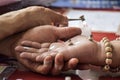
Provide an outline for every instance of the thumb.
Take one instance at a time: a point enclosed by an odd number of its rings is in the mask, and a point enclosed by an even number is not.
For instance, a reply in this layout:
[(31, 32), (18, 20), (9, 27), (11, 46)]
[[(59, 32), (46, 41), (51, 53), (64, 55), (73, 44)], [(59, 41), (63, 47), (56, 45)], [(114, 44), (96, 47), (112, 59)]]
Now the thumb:
[(72, 27), (57, 27), (55, 32), (56, 32), (57, 37), (60, 39), (67, 39), (79, 34), (81, 34), (81, 29), (80, 28)]

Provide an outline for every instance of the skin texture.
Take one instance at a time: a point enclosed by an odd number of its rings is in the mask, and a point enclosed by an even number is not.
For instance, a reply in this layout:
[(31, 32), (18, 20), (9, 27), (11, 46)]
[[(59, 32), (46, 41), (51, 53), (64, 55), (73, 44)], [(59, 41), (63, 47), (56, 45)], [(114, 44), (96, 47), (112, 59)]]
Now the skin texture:
[[(47, 74), (52, 67), (53, 59), (51, 56), (48, 56), (41, 61), (37, 61), (33, 58), (34, 59), (22, 58), (20, 57), (21, 49), (16, 48), (16, 49), (20, 51), (16, 51), (14, 50), (15, 48), (16, 46), (20, 45), (22, 41), (30, 40), (30, 41), (42, 43), (47, 42), (55, 42), (60, 39), (64, 40), (67, 39), (68, 39), (76, 35), (81, 34), (81, 30), (79, 28), (69, 27), (57, 27), (49, 25), (45, 25), (43, 26), (39, 26), (28, 30), (28, 31), (17, 34), (13, 36), (11, 36), (5, 39), (0, 42), (0, 52), (4, 54), (4, 55), (6, 54), (8, 56), (16, 58), (19, 62), (20, 62), (27, 68), (35, 72), (41, 73), (43, 74)], [(38, 45), (37, 44), (37, 43), (31, 43), (34, 45), (38, 48), (42, 47)], [(72, 59), (74, 60), (69, 60), (76, 63), (77, 63), (76, 59)], [(38, 53), (37, 55), (35, 52), (35, 56), (33, 54), (33, 57), (37, 57), (36, 56), (40, 54)], [(40, 52), (42, 52), (46, 51), (46, 49), (44, 49)], [(45, 46), (44, 44), (43, 47)], [(5, 45), (7, 46), (4, 46)]]
[[(66, 41), (62, 41), (60, 40), (56, 42), (50, 43), (37, 43), (37, 45), (42, 46), (44, 45), (44, 47), (46, 50), (42, 52), (40, 51), (44, 48), (43, 47), (37, 48), (33, 45), (32, 46), (31, 41), (25, 41), (20, 44), (23, 46), (19, 46), (16, 48), (20, 49), (16, 51), (22, 50), (21, 51), (20, 57), (34, 60), (38, 61), (42, 61), (47, 56), (52, 56), (52, 60), (54, 61), (54, 65), (52, 71), (52, 72), (54, 75), (59, 74), (62, 70), (67, 70), (71, 69), (69, 67), (70, 65), (65, 69), (63, 67), (67, 61), (72, 58), (76, 59), (76, 63), (74, 64), (77, 70), (78, 69), (87, 69), (92, 68), (93, 70), (92, 66), (101, 66), (99, 67), (106, 65), (105, 60), (106, 58), (105, 49), (104, 49), (105, 47), (103, 43), (104, 42), (89, 41), (85, 36), (77, 35), (79, 36), (75, 36)], [(119, 63), (120, 58), (120, 54), (119, 49), (120, 45), (118, 45), (120, 42), (119, 40), (114, 40), (109, 42), (112, 44), (112, 50), (113, 55), (112, 60), (112, 64), (110, 65), (112, 68), (116, 68), (116, 67), (120, 66), (120, 61)], [(24, 46), (28, 46), (28, 45), (31, 47), (27, 47), (27, 50), (24, 49)], [(35, 56), (35, 53), (40, 53), (39, 55)], [(78, 64), (79, 61), (79, 66), (76, 67), (77, 63)], [(34, 54), (34, 58), (33, 56)], [(90, 67), (89, 65), (90, 63)], [(78, 62), (77, 61), (78, 59)]]
[(0, 32), (1, 32), (0, 36), (0, 40), (1, 40), (9, 36), (19, 32), (24, 31), (31, 28), (41, 25), (61, 25), (66, 26), (68, 22), (67, 17), (63, 16), (63, 15), (52, 10), (44, 7), (38, 6), (30, 6), (32, 7), (28, 7), (20, 10), (14, 11), (1, 15), (0, 16)]
[[(65, 26), (68, 24), (68, 20), (67, 17), (64, 16), (59, 13), (56, 12), (47, 8), (39, 6), (33, 6), (31, 7), (25, 8), (20, 10), (14, 11), (1, 15), (0, 16), (0, 27), (1, 25), (0, 30), (1, 34), (0, 35), (0, 49), (1, 47), (0, 51), (2, 55), (5, 55), (11, 57), (15, 57), (16, 59), (17, 54), (14, 53), (14, 47), (18, 44), (20, 43), (18, 42), (17, 41), (17, 40), (20, 41), (21, 40), (22, 42), (23, 37), (23, 33), (24, 35), (25, 31), (31, 32), (27, 30), (29, 29), (40, 25), (46, 25), (51, 24), (49, 25)], [(31, 68), (27, 67), (30, 69), (34, 71), (40, 72), (38, 73), (45, 73), (43, 72), (42, 71), (42, 66), (44, 69), (43, 62), (41, 65), (40, 63), (41, 67), (41, 72), (40, 70), (38, 71), (37, 70), (32, 68), (33, 66)], [(48, 40), (51, 38), (49, 36), (48, 38), (48, 34), (47, 35), (47, 40), (42, 39), (42, 37), (44, 37), (43, 35), (41, 38), (41, 42), (44, 41), (42, 42), (46, 41), (54, 41), (54, 39), (51, 39), (52, 40)], [(67, 37), (63, 35), (61, 35), (53, 35), (53, 38), (55, 37), (54, 36), (57, 36), (55, 39), (61, 38), (63, 37)], [(24, 61), (23, 59), (23, 63), (22, 62), (22, 61), (18, 59), (21, 63), (25, 65), (26, 67), (26, 63), (30, 62), (32, 61), (26, 60), (26, 62), (25, 64)], [(34, 38), (33, 39), (31, 38), (28, 39), (24, 37), (24, 40), (29, 40), (29, 39), (34, 41)], [(69, 37), (74, 35), (74, 33), (72, 35), (67, 33)], [(44, 61), (49, 61), (49, 57)], [(74, 62), (74, 59), (70, 60), (73, 62)], [(28, 67), (31, 64), (33, 63), (29, 63)], [(75, 34), (78, 33), (79, 33), (81, 32), (76, 32)], [(48, 29), (48, 33), (49, 33), (50, 32)], [(35, 40), (36, 42), (37, 40), (37, 39)], [(19, 54), (18, 57), (19, 59)], [(34, 65), (35, 61), (33, 64)], [(59, 36), (61, 37), (58, 37), (58, 36)], [(20, 39), (21, 37), (22, 39)], [(39, 66), (39, 64), (37, 65)], [(47, 68), (46, 66), (45, 68)], [(64, 32), (64, 29), (63, 30)], [(69, 33), (69, 30), (68, 31)], [(70, 31), (71, 33), (71, 30)], [(7, 46), (4, 46), (5, 45)], [(76, 62), (76, 59), (75, 60)]]
[[(52, 43), (37, 43), (37, 45), (42, 46), (36, 49), (34, 48), (28, 48), (28, 51), (24, 50), (24, 47), (18, 46), (16, 50), (19, 51), (23, 51), (20, 55), (20, 57), (25, 58), (31, 59), (33, 60), (40, 61), (40, 62), (44, 60), (46, 56), (52, 56), (53, 59), (55, 63), (54, 64), (52, 72), (54, 75), (59, 74), (62, 70), (66, 70), (70, 69), (69, 67), (73, 65), (68, 65), (70, 66), (64, 69), (63, 66), (65, 66), (64, 63), (69, 61), (72, 58), (76, 59), (77, 57), (78, 61), (77, 60), (75, 64), (74, 62), (75, 67), (74, 65), (75, 68), (76, 64), (79, 60), (79, 64), (82, 64), (77, 68), (80, 69), (88, 69), (89, 65), (88, 67), (89, 64), (96, 65), (100, 65), (98, 64), (99, 60), (99, 54), (97, 54), (98, 52), (98, 44), (97, 42), (93, 42), (89, 41), (87, 37), (79, 35), (75, 36), (68, 40), (64, 42), (65, 41), (60, 41)], [(30, 41), (25, 41), (24, 43), (23, 41), (24, 46), (28, 46), (28, 45), (33, 47), (33, 46)], [(43, 49), (47, 49), (45, 51), (41, 52)], [(39, 55), (35, 55), (35, 53), (39, 53)], [(33, 56), (34, 54), (34, 58)], [(73, 44), (70, 44), (71, 43)], [(42, 47), (43, 46), (45, 47)], [(95, 56), (97, 57), (94, 57)], [(89, 59), (90, 58), (92, 59)]]
[[(63, 16), (63, 15), (52, 10), (44, 7), (38, 6), (33, 6), (29, 7), (16, 11), (9, 12), (5, 14), (1, 15), (0, 16), (0, 33), (1, 31), (0, 38), (1, 43), (0, 41), (1, 44), (3, 42), (1, 41), (7, 40), (9, 37), (10, 35), (11, 38), (17, 36), (15, 35), (19, 35), (19, 32), (22, 32), (34, 27), (41, 25), (45, 25), (49, 24), (56, 25), (62, 25), (66, 26), (67, 24), (67, 17)], [(10, 52), (5, 50), (5, 51), (4, 53), (2, 49), (5, 49), (5, 47), (2, 47), (1, 50), (1, 54), (6, 55), (7, 55), (11, 56)], [(15, 41), (15, 40), (16, 39), (12, 40)], [(10, 42), (12, 42), (11, 40)]]

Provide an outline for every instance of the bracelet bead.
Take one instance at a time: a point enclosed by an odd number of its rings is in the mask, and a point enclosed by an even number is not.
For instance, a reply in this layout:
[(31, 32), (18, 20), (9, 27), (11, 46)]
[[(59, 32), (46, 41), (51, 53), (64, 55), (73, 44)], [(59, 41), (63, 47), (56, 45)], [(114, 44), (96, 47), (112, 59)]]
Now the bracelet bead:
[(104, 45), (106, 46), (104, 47), (110, 46), (112, 45), (108, 42), (107, 41)]
[(106, 57), (108, 58), (112, 58), (112, 53), (110, 52), (106, 52)]
[(103, 41), (104, 43), (109, 42), (109, 41), (110, 40), (106, 39)]
[(112, 64), (112, 59), (107, 58), (105, 61), (107, 65), (108, 63), (108, 65)]
[(104, 71), (109, 71), (110, 70), (110, 66), (109, 65), (105, 65), (104, 67)]
[(107, 39), (107, 37), (103, 37), (102, 40), (102, 41)]
[(112, 48), (110, 47), (105, 47), (105, 52), (111, 52), (112, 50)]
[[(110, 66), (112, 63), (113, 52), (113, 48), (108, 38), (107, 37), (103, 37), (105, 38), (102, 38), (101, 43), (102, 41), (105, 47), (105, 54), (106, 54), (105, 58), (106, 56), (105, 63), (106, 64), (103, 68), (104, 71), (117, 72), (119, 72), (120, 71), (120, 67), (112, 68)], [(116, 40), (120, 40), (120, 38), (116, 38)]]
[(103, 71), (110, 71), (110, 66), (112, 63), (112, 55), (113, 57), (112, 52), (113, 51), (112, 46), (108, 38), (106, 37), (105, 36), (102, 40), (103, 43), (105, 47), (105, 51), (106, 57), (105, 62), (106, 64), (103, 69), (105, 70)]

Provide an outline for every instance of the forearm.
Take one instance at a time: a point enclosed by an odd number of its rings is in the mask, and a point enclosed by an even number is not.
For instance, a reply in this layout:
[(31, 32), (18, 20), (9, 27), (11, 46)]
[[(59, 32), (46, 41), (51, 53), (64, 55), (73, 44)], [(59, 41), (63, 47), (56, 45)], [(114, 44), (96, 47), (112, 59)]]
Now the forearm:
[(113, 48), (113, 66), (120, 66), (120, 41), (116, 41), (118, 40), (114, 41), (111, 41)]
[[(38, 15), (35, 14), (34, 7), (32, 11), (32, 8), (26, 8), (21, 10), (20, 10), (7, 13), (0, 16), (0, 30), (1, 34), (0, 35), (0, 39), (2, 39), (8, 36), (13, 34), (27, 29), (35, 26), (40, 24), (41, 23), (37, 23), (35, 19), (37, 18), (34, 18)], [(41, 9), (43, 9), (42, 7)]]
[[(91, 59), (87, 57), (86, 56), (86, 60), (88, 58), (90, 60), (86, 61), (88, 60), (85, 61), (85, 60), (82, 62), (85, 62), (89, 64), (93, 64), (92, 65), (104, 67), (106, 64), (106, 62), (105, 62), (108, 57), (107, 58), (107, 53), (105, 47), (106, 49), (105, 44), (103, 41), (99, 41), (101, 42), (97, 42), (97, 46), (95, 47), (98, 47), (93, 49), (97, 49), (95, 53), (93, 51), (93, 56), (92, 54)], [(111, 51), (112, 55), (112, 56), (108, 58), (111, 59), (112, 59), (112, 64), (110, 64), (110, 67), (119, 67), (120, 65), (120, 61), (119, 63), (120, 59), (120, 50), (119, 52), (120, 48), (120, 44), (119, 46), (120, 42), (119, 40), (115, 40), (108, 42), (111, 44), (112, 52)]]
[[(66, 60), (69, 56), (73, 55), (72, 56), (77, 58), (79, 59), (79, 63), (90, 64), (98, 66), (105, 66), (106, 64), (105, 60), (106, 60), (107, 57), (105, 56), (107, 55), (106, 52), (105, 47), (106, 49), (105, 44), (103, 41), (98, 42), (94, 41), (83, 40), (85, 41), (85, 43), (82, 42), (84, 41), (80, 41), (81, 40), (83, 39), (78, 38), (80, 39), (78, 40), (82, 43), (80, 43), (80, 47), (78, 43), (76, 47), (77, 48), (70, 48), (70, 50), (67, 50), (72, 52), (68, 52), (64, 53), (67, 55), (64, 56), (66, 56)], [(109, 66), (113, 67), (120, 66), (120, 61), (119, 63), (120, 59), (120, 53), (119, 49), (120, 51), (120, 47), (119, 43), (120, 45), (120, 40), (118, 41), (119, 40), (115, 40), (108, 42), (112, 45), (111, 49), (112, 47), (112, 64)], [(71, 53), (69, 54), (71, 55), (66, 54), (66, 53)], [(74, 55), (72, 54), (73, 52), (74, 54)]]
[(65, 17), (64, 17), (60, 14), (59, 14), (56, 12), (46, 8), (38, 6), (34, 6), (30, 7), (16, 11), (11, 12), (4, 14), (0, 16), (0, 32), (1, 32), (0, 36), (0, 40), (8, 36), (18, 32), (23, 31), (30, 28), (41, 25), (48, 25), (55, 22), (57, 23), (61, 23), (61, 21), (64, 21)]

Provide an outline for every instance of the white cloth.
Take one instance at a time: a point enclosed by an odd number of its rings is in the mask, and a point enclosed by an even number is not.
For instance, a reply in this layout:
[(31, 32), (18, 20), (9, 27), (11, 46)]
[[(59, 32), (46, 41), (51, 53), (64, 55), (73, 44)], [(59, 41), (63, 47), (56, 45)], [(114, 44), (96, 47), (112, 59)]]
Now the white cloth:
[[(78, 19), (81, 15), (85, 15), (84, 16), (89, 27), (91, 27), (92, 31), (96, 31), (109, 32), (117, 32), (118, 30), (118, 28), (120, 24), (120, 11), (106, 11), (98, 10), (100, 11), (96, 10), (98, 11), (92, 10), (70, 10), (64, 14), (69, 18), (77, 18)], [(81, 27), (81, 21), (69, 21), (69, 26)]]

